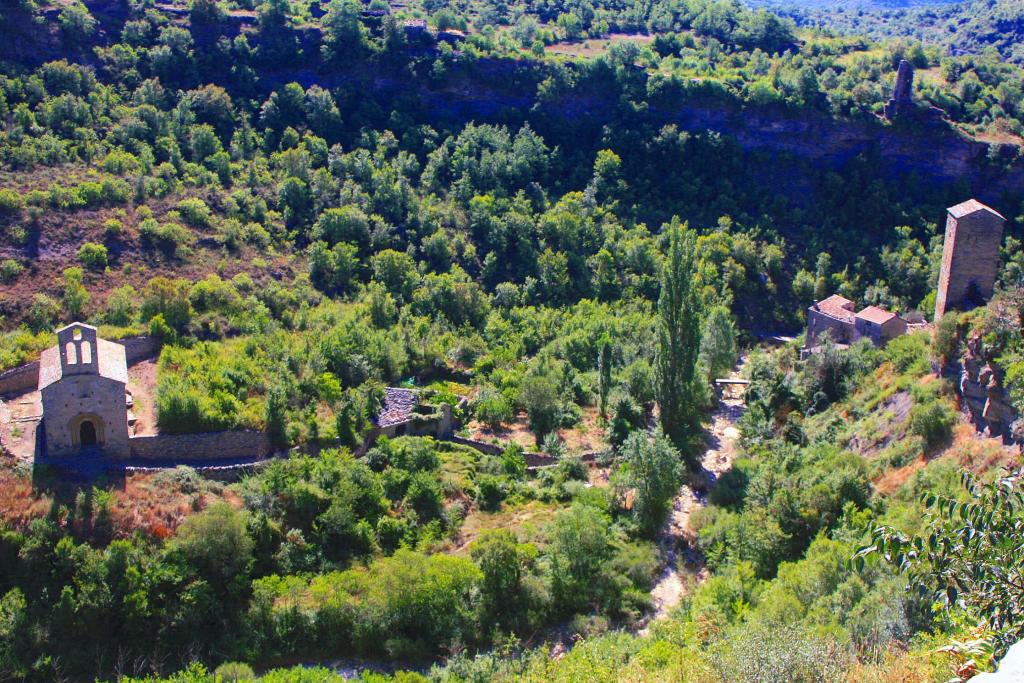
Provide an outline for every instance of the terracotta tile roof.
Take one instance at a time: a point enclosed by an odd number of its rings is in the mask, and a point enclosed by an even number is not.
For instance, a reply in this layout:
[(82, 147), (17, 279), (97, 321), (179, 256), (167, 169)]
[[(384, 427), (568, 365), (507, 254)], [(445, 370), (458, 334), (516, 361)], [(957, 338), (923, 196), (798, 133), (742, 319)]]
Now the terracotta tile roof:
[(1006, 220), (1003, 216), (993, 209), (977, 200), (973, 198), (947, 209), (949, 214), (958, 219), (971, 214), (981, 211), (985, 211), (995, 215), (1001, 219)]
[[(127, 384), (128, 378), (125, 350), (123, 345), (103, 339), (97, 338), (98, 372), (100, 376), (118, 381)], [(62, 379), (62, 371), (58, 347), (54, 346), (43, 351), (40, 358), (39, 377), (39, 390)]]
[(856, 318), (866, 320), (876, 324), (881, 325), (897, 317), (895, 313), (890, 312), (875, 306), (868, 306), (856, 314)]
[(837, 294), (834, 294), (825, 299), (814, 304), (814, 309), (839, 320), (852, 321), (854, 316), (854, 307), (853, 302)]
[(405, 422), (410, 420), (418, 401), (418, 392), (413, 390), (389, 387), (385, 391), (385, 399), (384, 404), (376, 419), (377, 427), (386, 427)]

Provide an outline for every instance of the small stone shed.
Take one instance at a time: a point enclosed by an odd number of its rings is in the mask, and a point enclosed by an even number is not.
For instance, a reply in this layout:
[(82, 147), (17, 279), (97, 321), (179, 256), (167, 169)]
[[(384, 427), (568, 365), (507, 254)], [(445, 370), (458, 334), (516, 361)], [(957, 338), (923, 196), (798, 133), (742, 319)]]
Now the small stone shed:
[(434, 405), (423, 402), (420, 390), (389, 387), (385, 391), (385, 398), (381, 409), (376, 418), (376, 435), (383, 435), (390, 438), (408, 435), (430, 435), (441, 437), (450, 435), (454, 426), (451, 406), (445, 403)]
[(51, 456), (65, 456), (93, 450), (118, 458), (127, 458), (130, 454), (127, 393), (128, 376), (125, 349), (122, 345), (98, 338), (96, 327), (76, 322), (57, 330), (58, 344), (44, 351), (40, 359), (38, 388), (41, 392), (46, 452)]

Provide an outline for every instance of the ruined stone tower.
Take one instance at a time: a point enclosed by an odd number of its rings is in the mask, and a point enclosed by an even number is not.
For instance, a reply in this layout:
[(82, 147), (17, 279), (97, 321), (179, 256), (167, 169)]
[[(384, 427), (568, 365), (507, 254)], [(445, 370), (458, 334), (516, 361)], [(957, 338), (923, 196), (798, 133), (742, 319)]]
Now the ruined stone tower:
[(914, 113), (913, 92), (913, 68), (907, 60), (901, 60), (898, 69), (892, 98), (884, 105), (884, 116), (890, 120), (902, 115)]
[(947, 310), (979, 305), (987, 301), (992, 295), (999, 266), (999, 251), (1005, 219), (997, 212), (973, 198), (948, 209), (943, 252), (934, 319), (937, 323)]

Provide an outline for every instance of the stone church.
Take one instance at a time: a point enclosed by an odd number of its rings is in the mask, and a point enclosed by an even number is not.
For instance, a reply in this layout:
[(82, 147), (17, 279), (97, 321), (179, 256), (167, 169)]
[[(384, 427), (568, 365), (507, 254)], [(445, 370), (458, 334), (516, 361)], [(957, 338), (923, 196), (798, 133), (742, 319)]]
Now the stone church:
[(40, 359), (38, 386), (42, 396), (45, 451), (51, 456), (66, 456), (86, 452), (101, 452), (108, 456), (126, 458), (130, 455), (127, 394), (128, 373), (124, 346), (97, 337), (96, 327), (76, 322), (57, 330), (58, 344), (44, 351)]

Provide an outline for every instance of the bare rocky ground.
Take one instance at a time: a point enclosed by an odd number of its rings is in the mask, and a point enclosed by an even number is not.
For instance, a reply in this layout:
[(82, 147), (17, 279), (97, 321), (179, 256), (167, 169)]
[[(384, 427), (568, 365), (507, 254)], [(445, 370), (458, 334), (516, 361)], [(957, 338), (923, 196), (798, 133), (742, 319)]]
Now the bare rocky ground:
[[(679, 604), (689, 587), (706, 579), (708, 572), (701, 556), (696, 550), (694, 534), (689, 527), (690, 516), (695, 509), (707, 504), (706, 494), (695, 491), (692, 478), (681, 487), (668, 519), (658, 537), (658, 543), (667, 561), (651, 592), (654, 608), (651, 622), (665, 618)], [(699, 488), (709, 492), (719, 477), (731, 468), (739, 435), (737, 423), (746, 408), (741, 398), (727, 397), (722, 399), (713, 414), (708, 431), (707, 447), (701, 459), (702, 472), (695, 477), (704, 479)], [(738, 379), (745, 357), (730, 376)], [(650, 626), (649, 622), (639, 633), (645, 634)]]

